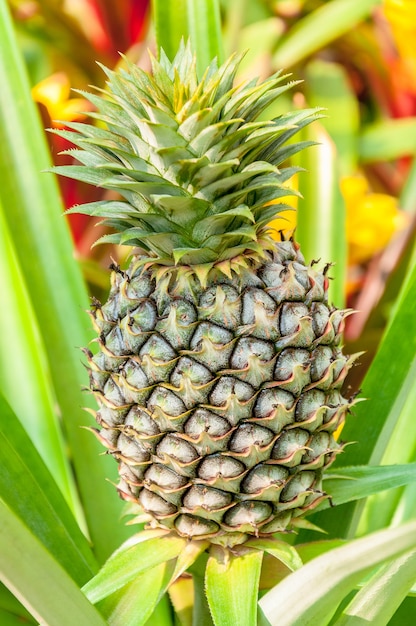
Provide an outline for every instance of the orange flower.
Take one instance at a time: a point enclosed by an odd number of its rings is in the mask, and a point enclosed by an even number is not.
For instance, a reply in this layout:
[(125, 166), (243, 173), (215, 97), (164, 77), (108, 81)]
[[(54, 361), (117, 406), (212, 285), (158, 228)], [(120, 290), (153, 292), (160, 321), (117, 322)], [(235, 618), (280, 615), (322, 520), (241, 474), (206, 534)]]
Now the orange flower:
[(412, 90), (416, 92), (416, 4), (415, 0), (384, 0), (384, 14), (390, 25), (397, 49), (409, 77)]

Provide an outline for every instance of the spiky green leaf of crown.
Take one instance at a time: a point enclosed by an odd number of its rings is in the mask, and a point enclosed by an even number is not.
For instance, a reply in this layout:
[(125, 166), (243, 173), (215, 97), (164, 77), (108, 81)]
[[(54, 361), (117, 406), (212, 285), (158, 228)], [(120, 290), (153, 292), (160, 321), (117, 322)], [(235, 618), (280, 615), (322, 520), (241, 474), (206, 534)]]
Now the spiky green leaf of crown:
[(289, 141), (299, 130), (317, 117), (317, 109), (289, 112), (271, 120), (260, 120), (262, 112), (278, 97), (297, 83), (278, 73), (259, 85), (255, 79), (235, 87), (234, 82), (241, 57), (233, 56), (219, 69), (213, 61), (200, 81), (197, 77), (195, 62), (189, 47), (182, 46), (171, 64), (162, 50), (159, 62), (152, 58), (152, 75), (126, 61), (126, 68), (116, 72), (103, 68), (108, 77), (108, 90), (98, 95), (84, 93), (98, 111), (88, 114), (99, 121), (99, 126), (69, 122), (70, 131), (54, 131), (79, 147), (68, 152), (83, 165), (56, 167), (54, 172), (120, 193), (122, 201), (100, 201), (75, 207), (72, 211), (102, 217), (105, 224), (117, 231), (101, 240), (140, 247), (152, 263), (164, 265), (212, 266), (239, 257), (263, 258), (265, 250), (273, 246), (267, 226), (276, 214), (288, 207), (280, 199), (296, 192), (283, 186), (297, 169), (287, 165), (289, 158), (310, 143)]

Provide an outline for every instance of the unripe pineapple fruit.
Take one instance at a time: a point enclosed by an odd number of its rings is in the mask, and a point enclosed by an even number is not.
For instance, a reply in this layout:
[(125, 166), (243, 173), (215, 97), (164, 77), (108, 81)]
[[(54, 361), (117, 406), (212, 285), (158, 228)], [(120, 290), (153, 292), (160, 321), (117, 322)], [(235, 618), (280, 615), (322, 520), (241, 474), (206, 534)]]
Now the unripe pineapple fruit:
[(339, 391), (353, 359), (345, 357), (340, 348), (343, 321), (347, 312), (328, 306), (326, 273), (306, 264), (295, 241), (274, 242), (267, 224), (287, 207), (278, 200), (291, 192), (283, 185), (297, 169), (288, 166), (288, 158), (306, 145), (289, 141), (296, 132), (317, 117), (315, 109), (290, 112), (268, 121), (260, 116), (270, 103), (292, 86), (279, 73), (263, 83), (234, 84), (239, 58), (233, 57), (218, 69), (213, 62), (199, 81), (190, 49), (182, 47), (172, 64), (164, 55), (152, 62), (152, 75), (132, 65), (116, 73), (108, 70), (109, 88), (101, 96), (88, 95), (98, 112), (90, 114), (101, 122), (100, 126), (72, 123), (72, 131), (58, 131), (80, 148), (71, 152), (82, 165), (56, 168), (59, 173), (117, 192), (120, 198), (76, 207), (75, 211), (98, 216), (116, 231), (103, 239), (135, 247), (135, 255), (126, 271), (114, 266), (109, 301), (92, 305), (91, 317), (98, 334), (99, 351), (94, 355), (87, 349), (91, 389), (98, 402), (99, 437), (119, 465), (119, 494), (141, 505), (152, 525), (168, 528), (185, 537), (206, 538), (227, 544), (250, 535), (265, 535), (289, 529), (327, 496), (321, 489), (322, 474), (343, 447), (333, 438), (351, 404)]

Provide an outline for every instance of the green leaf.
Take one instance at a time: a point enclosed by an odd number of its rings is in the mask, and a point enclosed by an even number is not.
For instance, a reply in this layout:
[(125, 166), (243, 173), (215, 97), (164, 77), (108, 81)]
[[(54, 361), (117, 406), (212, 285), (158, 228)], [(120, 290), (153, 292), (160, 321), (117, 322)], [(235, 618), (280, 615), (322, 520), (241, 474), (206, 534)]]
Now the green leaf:
[(83, 590), (91, 602), (95, 603), (118, 590), (142, 573), (164, 562), (177, 557), (186, 545), (186, 540), (177, 537), (163, 536), (163, 542), (160, 537), (160, 533), (156, 533), (156, 538), (148, 538), (149, 534), (145, 532), (137, 535), (130, 540), (111, 556), (96, 576), (84, 586)]
[(292, 571), (297, 569), (302, 566), (302, 560), (294, 547), (283, 541), (272, 538), (262, 538), (260, 539), (252, 539), (244, 543), (245, 546), (250, 547), (267, 552), (283, 563), (285, 565)]
[(32, 100), (23, 62), (15, 37), (6, 1), (0, 0), (0, 40), (3, 44), (0, 59), (0, 176), (0, 199), (27, 287), (38, 324), (42, 330), (56, 397), (66, 432), (90, 534), (97, 554), (103, 559), (130, 533), (119, 521), (122, 503), (114, 496), (113, 486), (104, 478), (116, 476), (116, 468), (112, 459), (99, 456), (102, 448), (92, 435), (80, 427), (92, 422), (80, 408), (93, 402), (81, 393), (81, 389), (88, 381), (77, 347), (87, 345), (92, 337), (84, 310), (88, 308), (88, 297), (79, 266), (75, 263), (70, 233), (62, 214), (63, 210), (55, 177), (40, 172), (51, 167), (50, 157), (37, 110)]
[(95, 573), (97, 566), (89, 546), (74, 519), (62, 495), (22, 426), (4, 399), (0, 395), (0, 498), (4, 500), (12, 511), (27, 525), (35, 536), (40, 540), (53, 556), (79, 584), (83, 584)]
[(358, 133), (360, 121), (360, 113), (358, 100), (354, 92), (347, 72), (341, 64), (319, 60), (313, 60), (306, 66), (305, 87), (308, 104), (312, 106), (319, 106), (325, 109), (326, 115), (320, 122), (330, 135), (336, 146), (340, 176), (355, 175), (358, 167)]
[(253, 626), (257, 623), (257, 592), (259, 583), (262, 559), (262, 551), (249, 550), (235, 557), (230, 551), (215, 547), (212, 551), (207, 563), (205, 581), (207, 598), (215, 626), (234, 626), (238, 624), (249, 624)]
[[(337, 467), (351, 465), (375, 465), (380, 463), (389, 441), (395, 428), (410, 391), (413, 388), (416, 374), (416, 333), (408, 331), (413, 328), (416, 315), (416, 264), (414, 264), (398, 297), (395, 309), (376, 355), (363, 382), (363, 395), (369, 401), (359, 403), (354, 409), (354, 414), (346, 423), (341, 436), (347, 441), (358, 441), (359, 443), (347, 447), (343, 455), (339, 456), (336, 463)], [(348, 512), (344, 509), (332, 522), (333, 532), (338, 536), (351, 536), (355, 531), (361, 511), (359, 503), (349, 506)], [(318, 525), (322, 525), (322, 521), (317, 521)], [(328, 531), (328, 524), (323, 525)]]
[(380, 531), (350, 542), (343, 546), (334, 549), (314, 559), (298, 570), (290, 574), (264, 596), (259, 603), (271, 626), (326, 626), (343, 598), (356, 586), (371, 568), (389, 559), (397, 557), (416, 546), (416, 522), (414, 521), (397, 528)]
[[(342, 504), (363, 498), (378, 492), (385, 490), (399, 487), (410, 483), (416, 481), (416, 462), (403, 465), (379, 466), (355, 466), (329, 470), (325, 472), (323, 484), (323, 489), (331, 495), (331, 500), (334, 505)], [(331, 504), (327, 500), (320, 505), (320, 509), (328, 508)]]
[(187, 0), (188, 12), (188, 22), (191, 44), (196, 54), (198, 75), (202, 76), (205, 70), (213, 59), (216, 58), (219, 66), (223, 61), (224, 56), (221, 33), (220, 5), (218, 0)]
[(397, 159), (405, 156), (414, 155), (416, 152), (416, 117), (411, 117), (394, 120), (385, 120), (371, 126), (367, 125), (360, 138), (359, 145), (359, 154), (363, 162), (373, 162)]
[[(0, 275), (2, 279), (0, 317), (0, 385), (1, 391), (25, 427), (32, 440), (72, 509), (76, 509), (77, 496), (56, 411), (56, 404), (45, 349), (24, 280), (2, 210), (0, 205)], [(6, 417), (0, 416), (2, 422)]]
[(365, 623), (375, 626), (387, 626), (391, 618), (406, 596), (416, 578), (416, 552), (412, 551), (391, 562), (386, 564), (364, 585), (345, 609), (340, 617), (334, 622), (334, 626), (358, 626)]
[(141, 626), (145, 624), (152, 614), (165, 589), (173, 570), (173, 564), (164, 562), (137, 576), (129, 583), (121, 589), (103, 600), (99, 603), (98, 607), (100, 611), (106, 618), (111, 626)]
[(158, 49), (162, 48), (170, 60), (172, 61), (178, 50), (181, 39), (187, 40), (188, 34), (188, 15), (187, 0), (152, 0), (153, 18)]
[(57, 562), (47, 550), (13, 512), (0, 500), (0, 580), (7, 586), (34, 617), (43, 624), (59, 624), (59, 626), (105, 626), (106, 622), (94, 607), (89, 602), (69, 575)]
[(307, 127), (302, 133), (302, 138), (319, 144), (301, 152), (296, 160), (296, 164), (308, 172), (299, 176), (299, 190), (303, 197), (298, 203), (298, 212), (296, 236), (307, 262), (314, 260), (321, 259), (323, 263), (333, 263), (329, 274), (334, 280), (330, 281), (329, 292), (329, 300), (337, 306), (343, 308), (345, 299), (345, 289), (347, 254), (347, 248), (345, 230), (345, 208), (338, 181), (339, 174), (336, 151), (329, 136), (320, 123), (316, 122), (311, 126)]
[(286, 36), (282, 38), (277, 47), (273, 59), (273, 66), (278, 69), (282, 67), (287, 68), (320, 49), (352, 29), (361, 21), (367, 18), (375, 7), (381, 4), (381, 0), (330, 0), (295, 23)]

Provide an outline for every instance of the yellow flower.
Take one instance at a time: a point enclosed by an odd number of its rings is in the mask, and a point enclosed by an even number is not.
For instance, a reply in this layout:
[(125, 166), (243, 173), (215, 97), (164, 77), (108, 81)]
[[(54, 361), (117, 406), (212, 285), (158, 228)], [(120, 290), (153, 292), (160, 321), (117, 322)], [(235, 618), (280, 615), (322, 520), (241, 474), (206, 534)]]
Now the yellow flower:
[[(298, 196), (289, 195), (281, 198), (277, 201), (273, 202), (273, 204), (279, 204), (281, 203), (293, 207), (293, 210), (290, 209), (280, 212), (276, 218), (270, 222), (269, 227), (271, 230), (271, 236), (276, 240), (280, 241), (280, 232), (282, 231), (286, 238), (290, 237), (295, 232), (297, 221), (297, 214)], [(297, 176), (295, 175), (288, 180), (285, 184), (285, 187), (296, 190), (298, 185)]]
[[(349, 254), (349, 265), (356, 265), (369, 260), (386, 246), (395, 232), (405, 226), (407, 222), (406, 215), (399, 210), (397, 199), (387, 194), (371, 192), (366, 178), (361, 173), (352, 176), (344, 177), (340, 182), (341, 190), (346, 206), (346, 231)], [(287, 237), (291, 236), (296, 228), (297, 210), (288, 210), (282, 212), (270, 223), (273, 239), (280, 240), (280, 230)], [(298, 198), (294, 196), (288, 196), (278, 200), (296, 209)], [(286, 183), (288, 187), (296, 188), (298, 184), (295, 177)]]
[(341, 180), (341, 189), (346, 204), (347, 218), (346, 222), (347, 238), (349, 249), (349, 265), (362, 263), (368, 260), (386, 246), (395, 232), (404, 226), (406, 219), (404, 214), (399, 211), (398, 203), (395, 197), (385, 194), (371, 192), (366, 179), (362, 174), (345, 177)]
[(69, 78), (63, 71), (52, 75), (41, 81), (32, 88), (32, 96), (36, 103), (44, 105), (54, 125), (60, 126), (59, 122), (82, 120), (85, 116), (85, 112), (92, 109), (91, 105), (85, 98), (70, 98), (70, 94), (71, 90)]

